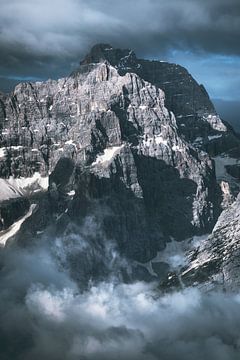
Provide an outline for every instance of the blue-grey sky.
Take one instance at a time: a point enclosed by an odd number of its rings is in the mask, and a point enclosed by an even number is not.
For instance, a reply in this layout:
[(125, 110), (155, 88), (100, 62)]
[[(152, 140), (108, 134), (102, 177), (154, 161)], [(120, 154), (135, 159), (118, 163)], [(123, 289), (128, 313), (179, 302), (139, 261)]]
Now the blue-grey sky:
[(129, 47), (135, 50), (139, 57), (161, 59), (166, 60), (184, 65), (200, 83), (204, 84), (211, 97), (227, 104), (240, 102), (240, 48), (239, 44), (240, 30), (240, 0), (161, 0), (50, 0), (0, 0), (0, 90), (7, 91), (11, 90), (18, 81), (31, 81), (50, 78), (55, 78), (69, 74), (93, 44), (100, 42), (110, 43), (114, 46), (121, 47)]

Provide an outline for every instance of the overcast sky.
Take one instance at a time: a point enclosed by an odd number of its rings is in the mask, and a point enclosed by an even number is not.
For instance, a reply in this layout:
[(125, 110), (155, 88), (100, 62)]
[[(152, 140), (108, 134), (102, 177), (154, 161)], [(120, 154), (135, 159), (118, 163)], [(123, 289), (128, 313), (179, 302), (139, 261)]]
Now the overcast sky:
[(114, 46), (133, 48), (139, 57), (161, 59), (179, 63), (187, 67), (197, 80), (205, 85), (212, 98), (236, 103), (240, 102), (240, 0), (232, 0), (117, 0), (0, 0), (0, 90), (8, 91), (17, 81), (53, 78), (67, 75), (78, 63), (92, 45), (99, 42), (110, 43)]

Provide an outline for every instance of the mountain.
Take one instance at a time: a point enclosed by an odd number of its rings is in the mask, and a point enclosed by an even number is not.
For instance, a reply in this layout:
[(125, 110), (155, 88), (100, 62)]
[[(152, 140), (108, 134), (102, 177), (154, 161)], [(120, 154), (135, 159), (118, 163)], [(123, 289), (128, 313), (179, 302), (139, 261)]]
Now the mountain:
[[(1, 225), (0, 241), (3, 246), (16, 243), (20, 246), (29, 246), (43, 237), (61, 238), (65, 245), (64, 255), (55, 254), (62, 265), (70, 269), (72, 276), (81, 284), (86, 284), (90, 278), (102, 279), (114, 270), (126, 281), (133, 279), (162, 279), (168, 276), (171, 266), (165, 261), (156, 259), (172, 242), (183, 244), (185, 240), (211, 232), (215, 233), (217, 220), (222, 210), (228, 211), (239, 190), (238, 158), (240, 153), (240, 139), (229, 125), (220, 119), (204, 87), (198, 84), (183, 67), (165, 62), (138, 59), (133, 51), (117, 49), (105, 44), (97, 44), (69, 77), (55, 81), (19, 83), (11, 95), (0, 94), (0, 147), (1, 191), (0, 195)], [(76, 236), (81, 239), (81, 246), (76, 246)]]

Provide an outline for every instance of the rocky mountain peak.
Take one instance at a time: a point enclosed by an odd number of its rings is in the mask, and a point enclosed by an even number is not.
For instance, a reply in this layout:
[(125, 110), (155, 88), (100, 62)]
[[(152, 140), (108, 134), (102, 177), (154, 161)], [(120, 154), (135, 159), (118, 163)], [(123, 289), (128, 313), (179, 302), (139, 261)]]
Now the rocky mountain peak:
[(137, 58), (134, 52), (130, 49), (122, 49), (114, 48), (108, 44), (98, 44), (92, 47), (90, 52), (80, 64), (80, 73), (82, 70), (82, 65), (88, 65), (106, 61), (116, 68), (120, 75), (124, 75), (129, 72), (135, 73), (145, 80), (160, 88), (165, 92), (167, 108), (175, 114), (180, 133), (184, 136), (186, 140), (206, 151), (219, 152), (217, 145), (220, 141), (225, 143), (224, 147), (233, 147), (234, 137), (230, 135), (225, 124), (221, 120), (216, 111), (203, 85), (199, 85), (187, 70), (183, 67), (179, 65), (160, 61), (151, 61)]
[[(228, 159), (220, 157), (216, 159), (217, 178), (212, 156), (240, 146), (239, 140), (229, 128), (225, 126), (216, 112), (206, 92), (183, 67), (171, 63), (137, 59), (133, 51), (126, 49), (113, 49), (109, 44), (99, 44), (94, 46), (73, 75), (62, 79), (19, 84), (13, 93), (0, 99), (0, 166), (4, 195), (0, 200), (0, 229), (4, 235), (4, 245), (12, 237), (14, 224), (22, 219), (24, 229), (16, 235), (19, 241), (32, 241), (39, 233), (46, 232), (49, 226), (68, 240), (69, 229), (73, 224), (77, 227), (90, 217), (101, 227), (101, 233), (86, 235), (85, 241), (92, 246), (76, 255), (85, 263), (80, 270), (91, 277), (97, 257), (101, 265), (99, 274), (106, 270), (105, 247), (109, 240), (114, 240), (118, 251), (125, 258), (142, 263), (148, 262), (173, 239), (177, 241), (212, 231), (221, 210), (222, 195), (218, 180), (227, 182), (222, 191), (228, 191), (231, 198), (225, 167)], [(70, 267), (81, 266), (75, 258)], [(73, 269), (74, 276), (80, 276), (77, 269)]]
[(136, 56), (134, 52), (130, 49), (123, 49), (113, 48), (111, 45), (107, 44), (97, 44), (92, 47), (90, 51), (86, 56), (80, 63), (80, 65), (84, 65), (101, 62), (104, 61), (108, 61), (112, 66), (119, 67), (127, 66), (128, 68), (133, 65), (136, 64)]

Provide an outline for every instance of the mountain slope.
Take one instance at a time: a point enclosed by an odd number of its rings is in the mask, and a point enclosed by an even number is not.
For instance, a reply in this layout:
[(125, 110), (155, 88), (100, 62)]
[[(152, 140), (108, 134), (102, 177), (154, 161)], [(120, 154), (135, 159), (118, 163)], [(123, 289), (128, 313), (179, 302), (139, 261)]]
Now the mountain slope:
[(236, 291), (239, 287), (240, 282), (239, 271), (239, 247), (240, 229), (239, 225), (240, 213), (240, 197), (238, 196), (237, 200), (227, 209), (221, 214), (216, 224), (210, 237), (200, 243), (192, 250), (187, 253), (187, 266), (181, 270), (181, 278), (184, 285), (186, 286), (194, 284), (208, 290), (210, 289), (230, 291)]
[[(69, 261), (73, 275), (83, 281), (93, 276), (103, 276), (108, 271), (106, 261), (106, 244), (114, 242), (118, 252), (132, 262), (145, 263), (156, 256), (172, 238), (178, 241), (211, 231), (221, 210), (220, 205), (222, 198), (215, 174), (214, 162), (207, 153), (219, 153), (219, 140), (225, 149), (239, 146), (238, 139), (233, 132), (224, 125), (216, 113), (205, 90), (195, 82), (185, 69), (173, 64), (140, 60), (129, 50), (115, 50), (105, 45), (97, 45), (70, 77), (54, 81), (18, 84), (11, 96), (1, 96), (1, 150), (0, 166), (2, 177), (7, 181), (10, 177), (33, 179), (40, 173), (41, 177), (37, 184), (30, 180), (28, 192), (18, 197), (19, 201), (26, 197), (28, 204), (21, 216), (28, 213), (31, 204), (37, 204), (32, 215), (28, 217), (15, 237), (20, 244), (26, 244), (43, 232), (56, 236), (60, 234), (68, 241), (72, 232), (81, 233), (88, 247), (69, 254)], [(97, 226), (96, 233), (82, 232), (81, 227), (90, 217)], [(48, 192), (41, 188), (42, 178), (48, 178)], [(2, 214), (2, 229), (7, 230), (6, 220)], [(18, 218), (15, 213), (8, 225), (12, 225)], [(214, 152), (210, 146), (213, 140), (215, 144)]]

